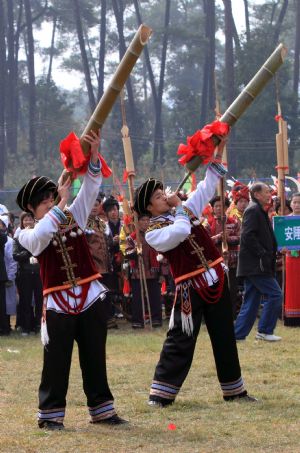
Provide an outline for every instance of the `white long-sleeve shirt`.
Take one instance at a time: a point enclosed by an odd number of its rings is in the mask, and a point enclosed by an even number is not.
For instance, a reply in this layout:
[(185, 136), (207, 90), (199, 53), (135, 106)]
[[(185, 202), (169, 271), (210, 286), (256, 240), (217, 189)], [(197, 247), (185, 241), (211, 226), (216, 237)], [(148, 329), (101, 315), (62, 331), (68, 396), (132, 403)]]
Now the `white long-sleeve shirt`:
[(14, 281), (16, 276), (17, 270), (17, 263), (13, 258), (13, 242), (14, 242), (12, 238), (8, 236), (7, 238), (7, 242), (5, 243), (4, 254), (5, 265), (7, 274), (8, 280)]
[[(185, 215), (181, 214), (179, 210), (178, 214), (173, 215), (173, 213), (169, 212), (159, 216), (151, 218), (151, 223), (163, 222), (167, 221), (171, 223), (167, 226), (160, 229), (155, 229), (149, 232), (147, 232), (145, 238), (149, 245), (157, 251), (162, 253), (175, 248), (189, 236), (192, 227), (189, 218)], [(226, 171), (221, 165), (215, 164), (208, 166), (204, 180), (198, 183), (197, 188), (183, 204), (199, 218), (203, 210), (215, 193), (216, 188), (220, 178)], [(210, 271), (204, 274), (207, 280), (209, 287), (217, 281), (218, 281), (217, 275), (214, 269), (210, 269)]]
[[(53, 235), (58, 231), (60, 223), (65, 217), (62, 211), (57, 207), (51, 210), (40, 220), (37, 223), (33, 229), (25, 229), (21, 230), (18, 238), (21, 245), (32, 253), (33, 256), (39, 256), (48, 245), (53, 238)], [(102, 179), (100, 161), (97, 167), (90, 163), (87, 172), (84, 177), (82, 185), (77, 196), (71, 205), (67, 209), (70, 211), (79, 227), (84, 231), (88, 217), (95, 202)], [(86, 310), (94, 301), (100, 297), (104, 297), (107, 290), (97, 279), (91, 282), (85, 303), (82, 311)], [(47, 309), (62, 312), (61, 308), (56, 304), (50, 292), (47, 296)], [(62, 297), (67, 300), (71, 307), (75, 307), (76, 303), (75, 299), (67, 295), (65, 291), (61, 291)], [(81, 286), (71, 288), (75, 295), (81, 294)]]

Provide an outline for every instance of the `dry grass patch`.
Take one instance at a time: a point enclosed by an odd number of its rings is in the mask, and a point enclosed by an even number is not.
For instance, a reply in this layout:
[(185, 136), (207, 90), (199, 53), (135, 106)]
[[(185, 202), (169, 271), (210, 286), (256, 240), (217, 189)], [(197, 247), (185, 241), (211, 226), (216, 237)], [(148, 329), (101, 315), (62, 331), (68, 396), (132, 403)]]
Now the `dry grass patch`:
[[(283, 337), (283, 341), (275, 344), (256, 341), (254, 329), (246, 342), (238, 344), (244, 377), (249, 391), (260, 399), (259, 404), (224, 403), (221, 396), (208, 336), (205, 327), (202, 327), (191, 371), (174, 405), (161, 411), (146, 406), (147, 396), (154, 370), (165, 335), (165, 329), (140, 332), (132, 331), (124, 321), (119, 331), (109, 331), (107, 354), (109, 382), (116, 401), (116, 406), (119, 414), (130, 420), (130, 425), (113, 428), (89, 424), (76, 347), (74, 351), (64, 432), (47, 433), (37, 428), (36, 420), (37, 402), (37, 390), (39, 383), (42, 361), (42, 348), (39, 338), (32, 336), (24, 338), (14, 333), (10, 338), (0, 338), (0, 451), (12, 453), (108, 452), (117, 453), (145, 452), (149, 453), (268, 452), (300, 452), (299, 422), (300, 418), (300, 394), (299, 390), (300, 376), (299, 355), (300, 329), (283, 327), (280, 322), (276, 332)], [(176, 430), (168, 430), (169, 423), (176, 424)]]

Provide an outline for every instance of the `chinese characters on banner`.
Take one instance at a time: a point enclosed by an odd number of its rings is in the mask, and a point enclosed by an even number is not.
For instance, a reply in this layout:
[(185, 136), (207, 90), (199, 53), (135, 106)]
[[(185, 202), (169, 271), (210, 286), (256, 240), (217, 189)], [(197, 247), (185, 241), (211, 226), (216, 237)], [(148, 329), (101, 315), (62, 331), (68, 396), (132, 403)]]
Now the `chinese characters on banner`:
[(300, 216), (275, 216), (273, 219), (274, 227), (274, 231), (276, 238), (279, 251), (283, 248), (290, 250), (300, 250)]

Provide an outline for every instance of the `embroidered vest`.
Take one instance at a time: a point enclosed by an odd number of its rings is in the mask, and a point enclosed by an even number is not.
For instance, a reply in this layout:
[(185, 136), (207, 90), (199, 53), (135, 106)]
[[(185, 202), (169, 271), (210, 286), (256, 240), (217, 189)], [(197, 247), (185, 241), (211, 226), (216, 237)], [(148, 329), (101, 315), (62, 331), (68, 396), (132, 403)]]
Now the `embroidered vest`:
[(106, 274), (112, 271), (112, 260), (109, 251), (109, 241), (108, 237), (105, 232), (106, 230), (106, 224), (100, 217), (96, 216), (97, 217), (89, 217), (86, 227), (85, 232), (90, 251), (98, 272), (102, 274)]
[[(170, 269), (176, 285), (191, 280), (194, 288), (207, 302), (212, 303), (217, 301), (223, 288), (224, 276), (224, 272), (221, 264), (223, 259), (204, 227), (200, 223), (199, 219), (196, 218), (192, 212), (185, 207), (185, 209), (189, 216), (192, 227), (190, 235), (182, 242), (174, 248), (165, 252), (159, 252), (168, 259), (170, 265)], [(212, 287), (211, 291), (204, 274), (212, 268), (216, 271), (218, 278), (218, 289), (217, 294)], [(149, 227), (148, 232), (152, 230), (166, 227), (173, 222), (167, 221), (161, 223), (153, 224)]]
[(85, 286), (87, 292), (90, 282), (99, 278), (100, 274), (98, 273), (93, 260), (83, 231), (79, 228), (72, 215), (69, 211), (64, 211), (67, 218), (66, 223), (60, 224), (58, 232), (54, 234), (53, 239), (46, 248), (37, 258), (40, 265), (40, 269), (43, 288), (43, 295), (63, 290), (67, 290), (75, 286)]

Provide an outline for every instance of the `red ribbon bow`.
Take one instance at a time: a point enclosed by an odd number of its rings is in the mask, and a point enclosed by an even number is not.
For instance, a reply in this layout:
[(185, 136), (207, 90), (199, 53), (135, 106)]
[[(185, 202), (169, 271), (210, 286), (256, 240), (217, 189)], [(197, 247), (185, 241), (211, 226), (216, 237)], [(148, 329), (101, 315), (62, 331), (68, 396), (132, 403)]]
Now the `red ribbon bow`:
[[(74, 132), (71, 132), (66, 138), (61, 141), (60, 146), (60, 151), (62, 163), (64, 167), (68, 172), (72, 173), (72, 177), (75, 179), (78, 175), (86, 173), (90, 159), (90, 152), (86, 156), (82, 149), (79, 139)], [(110, 168), (102, 156), (98, 154), (99, 159), (101, 163), (101, 172), (103, 177), (107, 177), (111, 176), (112, 172)]]
[(181, 165), (185, 165), (188, 162), (194, 157), (197, 156), (201, 158), (203, 164), (208, 164), (211, 160), (216, 146), (213, 140), (213, 135), (220, 136), (225, 136), (229, 134), (230, 127), (227, 123), (221, 122), (216, 120), (210, 124), (206, 125), (203, 129), (197, 131), (194, 135), (187, 137), (187, 145), (181, 144), (179, 145), (177, 153), (179, 155), (184, 155), (178, 161)]

